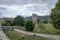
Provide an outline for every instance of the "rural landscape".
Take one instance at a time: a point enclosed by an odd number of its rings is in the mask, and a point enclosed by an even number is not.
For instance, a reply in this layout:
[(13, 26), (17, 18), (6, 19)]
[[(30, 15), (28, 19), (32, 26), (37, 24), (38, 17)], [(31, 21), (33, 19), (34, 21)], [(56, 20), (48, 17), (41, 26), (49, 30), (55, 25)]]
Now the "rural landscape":
[(0, 4), (1, 2), (0, 7), (0, 40), (60, 40), (60, 0), (48, 0), (50, 1), (46, 0), (28, 0), (30, 1), (26, 0), (22, 0), (24, 1), (20, 0), (12, 0), (14, 1), (11, 0), (7, 1), (9, 0), (4, 0), (6, 1), (2, 0), (4, 1), (0, 0)]

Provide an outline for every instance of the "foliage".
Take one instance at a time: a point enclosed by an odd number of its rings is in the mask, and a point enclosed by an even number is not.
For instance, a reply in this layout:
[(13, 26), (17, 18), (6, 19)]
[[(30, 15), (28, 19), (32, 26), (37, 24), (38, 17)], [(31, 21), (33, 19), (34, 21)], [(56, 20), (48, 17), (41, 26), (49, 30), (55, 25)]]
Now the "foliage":
[(37, 37), (33, 36), (32, 36), (24, 34), (19, 33), (13, 30), (8, 30), (10, 31), (4, 31), (4, 33), (8, 36), (10, 40), (55, 40), (50, 38), (46, 38), (35, 36)]
[(56, 30), (56, 34), (59, 34), (60, 36), (60, 30)]
[(37, 31), (36, 29), (35, 32), (40, 33), (51, 34), (56, 34), (56, 29), (51, 25), (53, 24), (50, 24), (40, 23), (37, 25), (37, 29), (36, 27)]
[(8, 20), (3, 23), (2, 22), (2, 26), (11, 26), (12, 22), (11, 20)]
[(41, 32), (39, 33), (43, 32), (44, 34), (45, 30), (45, 27), (43, 23), (39, 23), (38, 25), (37, 23), (37, 27), (35, 31), (37, 32)]
[(23, 16), (19, 16), (15, 17), (15, 18), (13, 22), (14, 25), (20, 26), (24, 26), (24, 24), (25, 20)]
[(34, 25), (32, 21), (30, 20), (26, 20), (25, 25), (25, 30), (28, 31), (33, 31), (34, 29)]
[(39, 17), (37, 21), (39, 23), (40, 22)]
[(58, 0), (58, 2), (56, 4), (55, 9), (54, 7), (51, 11), (51, 16), (50, 14), (52, 22), (52, 23), (56, 29), (60, 29), (60, 0)]
[(42, 21), (42, 22), (47, 24), (49, 22), (47, 21)]

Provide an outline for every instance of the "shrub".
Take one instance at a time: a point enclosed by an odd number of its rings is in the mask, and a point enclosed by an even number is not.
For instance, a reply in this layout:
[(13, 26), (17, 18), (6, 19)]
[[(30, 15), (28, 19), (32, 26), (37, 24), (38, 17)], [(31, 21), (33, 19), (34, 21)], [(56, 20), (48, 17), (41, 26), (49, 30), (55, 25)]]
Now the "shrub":
[(45, 27), (43, 23), (39, 23), (37, 29), (37, 31), (41, 33), (45, 33)]
[(32, 21), (30, 20), (26, 20), (25, 25), (25, 30), (28, 31), (33, 31), (34, 29), (34, 25)]
[(60, 30), (58, 30), (57, 29), (56, 34), (60, 34)]

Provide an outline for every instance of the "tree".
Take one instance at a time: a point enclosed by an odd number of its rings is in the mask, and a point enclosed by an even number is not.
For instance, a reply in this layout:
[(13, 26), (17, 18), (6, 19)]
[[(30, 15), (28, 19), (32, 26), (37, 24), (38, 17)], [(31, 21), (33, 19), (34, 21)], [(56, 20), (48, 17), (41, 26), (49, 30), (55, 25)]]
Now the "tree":
[(17, 26), (24, 26), (24, 24), (25, 20), (23, 16), (19, 16), (19, 15), (16, 17), (15, 18), (13, 21), (13, 24)]
[(37, 22), (39, 23), (40, 22), (38, 17)]
[(46, 24), (49, 22), (46, 20), (41, 21)]
[(2, 26), (11, 26), (12, 21), (10, 20), (6, 20), (6, 21), (2, 23)]
[(56, 29), (60, 29), (60, 0), (58, 0), (58, 2), (56, 4), (55, 9), (54, 7), (51, 11), (51, 15), (50, 15), (52, 23)]
[(30, 20), (26, 20), (25, 25), (25, 30), (28, 31), (33, 31), (34, 29), (34, 25), (32, 21)]

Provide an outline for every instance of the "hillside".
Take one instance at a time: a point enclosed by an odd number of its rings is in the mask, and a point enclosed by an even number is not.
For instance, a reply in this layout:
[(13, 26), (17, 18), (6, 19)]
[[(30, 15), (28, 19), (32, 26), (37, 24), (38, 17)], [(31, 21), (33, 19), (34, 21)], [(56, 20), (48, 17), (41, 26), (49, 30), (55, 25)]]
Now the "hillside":
[[(38, 19), (41, 20), (46, 20), (46, 22), (49, 18), (50, 20), (50, 16), (38, 16)], [(30, 17), (26, 17), (26, 19), (30, 19), (31, 21), (32, 17), (33, 16), (28, 16)]]

